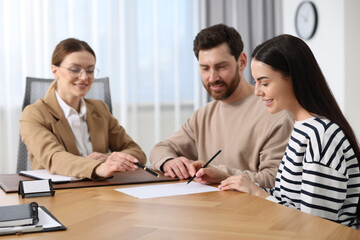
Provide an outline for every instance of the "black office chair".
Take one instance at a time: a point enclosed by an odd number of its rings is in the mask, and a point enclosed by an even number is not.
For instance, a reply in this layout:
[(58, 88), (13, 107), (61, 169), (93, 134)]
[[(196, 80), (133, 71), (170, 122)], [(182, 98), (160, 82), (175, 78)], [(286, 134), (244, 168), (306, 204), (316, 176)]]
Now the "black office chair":
[[(22, 106), (22, 110), (28, 105), (33, 103), (40, 98), (43, 98), (54, 79), (35, 78), (31, 77), (26, 77), (26, 85), (24, 101)], [(108, 106), (111, 113), (112, 113), (111, 94), (110, 95), (109, 77), (94, 79), (91, 89), (86, 96), (86, 98), (97, 99), (103, 100)], [(28, 170), (30, 167), (28, 155), (27, 150), (25, 144), (21, 140), (21, 135), (19, 141), (18, 153), (17, 166), (17, 172), (24, 170)]]

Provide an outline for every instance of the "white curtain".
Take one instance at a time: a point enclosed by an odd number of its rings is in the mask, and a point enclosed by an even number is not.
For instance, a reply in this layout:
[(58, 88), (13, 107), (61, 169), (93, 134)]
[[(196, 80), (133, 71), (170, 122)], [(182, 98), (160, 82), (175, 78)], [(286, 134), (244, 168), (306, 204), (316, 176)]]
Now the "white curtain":
[(19, 121), (24, 93), (26, 76), (52, 78), (50, 70), (52, 52), (58, 42), (69, 37), (74, 37), (89, 43), (97, 55), (97, 65), (101, 71), (99, 77), (109, 76), (114, 115), (148, 155), (155, 143), (171, 134), (180, 127), (192, 113), (196, 109), (206, 102), (198, 71), (198, 65), (192, 51), (193, 39), (201, 27), (199, 10), (202, 0), (66, 0), (0, 0), (0, 71), (1, 75), (0, 100), (0, 173), (12, 173), (16, 171), (17, 152), (19, 137)]

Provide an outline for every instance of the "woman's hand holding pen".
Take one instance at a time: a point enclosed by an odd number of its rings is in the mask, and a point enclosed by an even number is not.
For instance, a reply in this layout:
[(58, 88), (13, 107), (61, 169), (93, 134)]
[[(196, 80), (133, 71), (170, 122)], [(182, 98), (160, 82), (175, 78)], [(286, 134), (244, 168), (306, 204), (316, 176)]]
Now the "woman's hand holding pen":
[(213, 167), (209, 166), (208, 165), (205, 169), (203, 167), (205, 163), (201, 161), (195, 161), (190, 164), (189, 165), (189, 172), (192, 177), (196, 172), (196, 174), (195, 181), (202, 184), (210, 184), (219, 183), (223, 180), (230, 176), (229, 174)]
[(120, 152), (114, 152), (109, 156), (108, 156), (107, 160), (99, 165), (95, 170), (95, 174), (100, 177), (110, 177), (114, 172), (119, 171), (123, 172), (126, 171), (133, 171), (135, 170), (139, 167), (134, 164), (138, 162), (136, 158), (128, 154)]

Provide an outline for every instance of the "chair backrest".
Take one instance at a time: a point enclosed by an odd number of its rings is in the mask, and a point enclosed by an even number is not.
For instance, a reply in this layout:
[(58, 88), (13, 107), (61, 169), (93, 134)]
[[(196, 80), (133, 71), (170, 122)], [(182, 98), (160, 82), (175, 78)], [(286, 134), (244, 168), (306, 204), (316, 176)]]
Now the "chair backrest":
[[(25, 95), (23, 103), (22, 110), (28, 105), (36, 102), (39, 98), (43, 98), (54, 79), (35, 78), (31, 77), (26, 77), (26, 84)], [(103, 78), (94, 79), (93, 83), (90, 90), (86, 96), (86, 98), (97, 99), (103, 100), (107, 104), (109, 108), (110, 112), (112, 112), (111, 96), (110, 92), (109, 79), (110, 78), (107, 77)], [(19, 141), (18, 155), (17, 164), (17, 172), (24, 170), (28, 170), (30, 167), (28, 155), (27, 150), (25, 144), (21, 140), (21, 135)]]

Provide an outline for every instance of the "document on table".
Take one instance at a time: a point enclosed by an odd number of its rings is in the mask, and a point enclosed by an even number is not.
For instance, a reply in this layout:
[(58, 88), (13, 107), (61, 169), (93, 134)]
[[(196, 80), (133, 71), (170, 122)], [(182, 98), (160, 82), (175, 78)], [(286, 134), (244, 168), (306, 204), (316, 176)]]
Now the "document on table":
[(39, 179), (51, 179), (53, 183), (60, 183), (71, 182), (80, 181), (83, 179), (81, 178), (71, 177), (60, 175), (50, 174), (47, 170), (43, 169), (39, 169), (41, 170), (36, 170), (20, 171), (20, 173), (18, 174), (25, 176), (34, 178)]
[(218, 188), (193, 182), (188, 184), (185, 182), (180, 183), (166, 184), (158, 184), (139, 187), (121, 188), (114, 190), (124, 193), (141, 199), (161, 197), (181, 195), (209, 192), (219, 191)]

